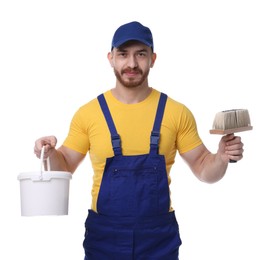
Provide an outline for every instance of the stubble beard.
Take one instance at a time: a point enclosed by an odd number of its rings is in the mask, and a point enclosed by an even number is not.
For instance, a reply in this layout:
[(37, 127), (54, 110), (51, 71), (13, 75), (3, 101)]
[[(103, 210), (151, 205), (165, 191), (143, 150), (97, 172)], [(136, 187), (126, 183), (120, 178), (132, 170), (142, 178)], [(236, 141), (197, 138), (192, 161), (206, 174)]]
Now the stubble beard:
[(147, 78), (149, 74), (149, 70), (148, 70), (144, 72), (143, 71), (139, 69), (135, 69), (135, 71), (137, 71), (143, 76), (140, 79), (140, 80), (131, 79), (131, 78), (127, 81), (123, 79), (122, 75), (123, 75), (125, 71), (123, 70), (122, 69), (121, 74), (118, 70), (114, 69), (114, 73), (117, 79), (124, 87), (129, 88), (135, 88), (143, 84), (144, 82)]

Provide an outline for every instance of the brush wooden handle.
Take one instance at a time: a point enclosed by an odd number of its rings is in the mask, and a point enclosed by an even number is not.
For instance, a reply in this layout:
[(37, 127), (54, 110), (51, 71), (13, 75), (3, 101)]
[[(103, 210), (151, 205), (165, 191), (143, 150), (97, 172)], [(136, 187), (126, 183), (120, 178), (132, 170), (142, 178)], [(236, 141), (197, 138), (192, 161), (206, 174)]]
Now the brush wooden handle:
[(230, 159), (229, 162), (230, 163), (236, 163), (238, 161)]
[(210, 134), (218, 134), (222, 135), (234, 133), (246, 131), (252, 130), (253, 128), (253, 126), (249, 126), (245, 127), (241, 127), (232, 129), (224, 129), (226, 130), (218, 129), (214, 129), (210, 130)]

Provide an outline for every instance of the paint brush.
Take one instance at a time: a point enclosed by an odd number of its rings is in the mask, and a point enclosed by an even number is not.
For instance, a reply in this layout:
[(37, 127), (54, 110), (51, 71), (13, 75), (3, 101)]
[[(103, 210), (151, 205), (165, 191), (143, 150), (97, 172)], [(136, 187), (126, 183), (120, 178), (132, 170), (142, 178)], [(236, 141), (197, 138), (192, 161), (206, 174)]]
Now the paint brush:
[[(249, 113), (247, 109), (231, 109), (229, 110), (225, 110), (217, 113), (215, 116), (212, 129), (210, 131), (211, 134), (215, 134), (226, 135), (244, 131), (252, 130), (253, 128), (251, 124)], [(229, 161), (231, 162), (235, 162), (237, 161), (231, 160)]]

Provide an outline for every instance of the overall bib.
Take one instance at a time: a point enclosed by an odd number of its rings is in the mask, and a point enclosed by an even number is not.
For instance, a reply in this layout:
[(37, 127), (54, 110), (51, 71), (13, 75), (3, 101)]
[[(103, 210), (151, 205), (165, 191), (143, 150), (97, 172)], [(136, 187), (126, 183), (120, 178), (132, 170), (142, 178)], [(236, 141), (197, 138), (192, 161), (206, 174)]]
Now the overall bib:
[(90, 209), (85, 224), (86, 231), (83, 245), (85, 252), (85, 260), (178, 260), (178, 252), (181, 241), (179, 233), (179, 229), (174, 212), (169, 212), (170, 206), (170, 196), (164, 155), (158, 155), (158, 147), (160, 135), (160, 129), (165, 107), (167, 96), (161, 92), (153, 128), (150, 139), (150, 152), (147, 154), (128, 156), (122, 155), (121, 142), (105, 99), (103, 94), (97, 97), (111, 133), (111, 138), (114, 156), (110, 158), (107, 158), (97, 202), (97, 208), (98, 214)]

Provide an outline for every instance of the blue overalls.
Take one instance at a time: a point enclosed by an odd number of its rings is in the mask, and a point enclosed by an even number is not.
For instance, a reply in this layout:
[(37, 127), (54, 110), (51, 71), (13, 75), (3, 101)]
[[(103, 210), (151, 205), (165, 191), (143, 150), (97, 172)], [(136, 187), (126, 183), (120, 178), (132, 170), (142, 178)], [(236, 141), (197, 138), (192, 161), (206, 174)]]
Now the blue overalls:
[(169, 212), (170, 204), (169, 188), (168, 184), (165, 160), (164, 156), (158, 154), (158, 147), (160, 135), (160, 129), (165, 107), (167, 96), (161, 93), (153, 128), (150, 139), (150, 150), (149, 154), (126, 156), (122, 155), (121, 142), (105, 99), (103, 94), (97, 97), (110, 130), (114, 156), (110, 158), (107, 158), (97, 202), (97, 208), (98, 214), (90, 209), (85, 225), (86, 231), (83, 245), (85, 252), (85, 260), (178, 260), (178, 250), (181, 243), (178, 226), (174, 212)]

